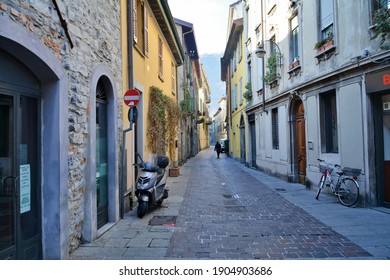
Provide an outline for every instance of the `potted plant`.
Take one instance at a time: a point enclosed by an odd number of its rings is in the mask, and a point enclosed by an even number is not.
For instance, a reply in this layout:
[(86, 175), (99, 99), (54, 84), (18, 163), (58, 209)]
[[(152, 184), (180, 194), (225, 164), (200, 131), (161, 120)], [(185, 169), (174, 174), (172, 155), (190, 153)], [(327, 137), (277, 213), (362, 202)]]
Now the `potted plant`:
[(251, 82), (247, 82), (246, 86), (245, 84), (245, 89), (246, 89), (244, 93), (243, 92), (243, 96), (247, 102), (251, 101), (253, 96), (252, 91), (252, 89)]
[(263, 79), (265, 83), (269, 85), (271, 84), (279, 78), (280, 78), (280, 76), (277, 72), (277, 62), (279, 58), (280, 60), (281, 54), (278, 52), (273, 52), (270, 56), (267, 61), (267, 68), (266, 73)]
[(384, 46), (384, 43), (388, 34), (389, 32), (390, 34), (390, 11), (386, 8), (384, 7), (387, 7), (387, 1), (382, 0), (381, 5), (382, 8), (377, 9), (374, 13), (373, 22), (373, 30), (379, 34), (381, 38), (380, 45), (381, 49), (389, 49), (389, 46)]
[(300, 66), (300, 62), (298, 58), (294, 58), (294, 59), (290, 65), (289, 68), (290, 70), (298, 66), (299, 64)]
[(177, 166), (177, 164), (174, 164), (173, 166), (169, 168), (169, 176), (172, 177), (178, 177), (180, 174), (180, 167)]
[(330, 30), (327, 34), (326, 38), (323, 39), (316, 43), (314, 47), (319, 53), (324, 51), (329, 48), (329, 47), (334, 45), (333, 34), (332, 30), (331, 32)]

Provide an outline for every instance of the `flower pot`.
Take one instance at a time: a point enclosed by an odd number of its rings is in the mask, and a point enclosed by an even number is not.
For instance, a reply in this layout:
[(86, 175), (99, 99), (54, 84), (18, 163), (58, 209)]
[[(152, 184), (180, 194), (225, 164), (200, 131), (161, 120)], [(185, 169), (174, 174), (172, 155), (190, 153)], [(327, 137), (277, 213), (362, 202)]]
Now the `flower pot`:
[(178, 177), (180, 174), (180, 167), (172, 167), (174, 168), (170, 168), (169, 171), (169, 176), (172, 177)]
[(317, 52), (319, 53), (323, 52), (328, 49), (332, 46), (334, 45), (334, 41), (332, 40), (329, 41), (325, 43), (325, 44), (318, 48), (317, 47)]
[(298, 60), (294, 60), (296, 61), (293, 61), (290, 65), (289, 69), (292, 69), (298, 66), (299, 64), (300, 66), (300, 61)]

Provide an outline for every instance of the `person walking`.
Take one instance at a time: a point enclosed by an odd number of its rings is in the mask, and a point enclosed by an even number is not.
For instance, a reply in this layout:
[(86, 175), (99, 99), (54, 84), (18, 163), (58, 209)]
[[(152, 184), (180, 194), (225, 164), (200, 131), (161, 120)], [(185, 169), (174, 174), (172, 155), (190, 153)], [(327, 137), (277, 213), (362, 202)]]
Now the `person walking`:
[(214, 152), (215, 150), (217, 154), (217, 158), (219, 158), (221, 151), (221, 144), (217, 141), (215, 145)]

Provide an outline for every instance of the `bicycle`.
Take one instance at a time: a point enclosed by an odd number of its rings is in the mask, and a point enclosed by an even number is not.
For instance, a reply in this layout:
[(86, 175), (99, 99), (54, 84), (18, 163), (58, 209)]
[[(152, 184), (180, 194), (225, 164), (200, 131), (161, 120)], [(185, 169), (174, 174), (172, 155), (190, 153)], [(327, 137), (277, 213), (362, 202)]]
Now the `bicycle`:
[[(336, 172), (338, 176), (336, 184), (333, 183), (332, 176), (333, 170), (326, 161), (321, 159), (317, 159), (319, 162), (320, 172), (322, 172), (322, 175), (318, 185), (318, 190), (316, 196), (317, 201), (323, 186), (331, 187), (333, 194), (337, 196), (341, 204), (348, 207), (352, 206), (358, 202), (359, 196), (359, 186), (356, 180), (359, 175), (360, 175), (361, 169), (350, 168), (346, 167), (342, 169), (340, 165), (336, 164), (333, 166), (341, 171)], [(324, 165), (320, 163), (326, 164)]]

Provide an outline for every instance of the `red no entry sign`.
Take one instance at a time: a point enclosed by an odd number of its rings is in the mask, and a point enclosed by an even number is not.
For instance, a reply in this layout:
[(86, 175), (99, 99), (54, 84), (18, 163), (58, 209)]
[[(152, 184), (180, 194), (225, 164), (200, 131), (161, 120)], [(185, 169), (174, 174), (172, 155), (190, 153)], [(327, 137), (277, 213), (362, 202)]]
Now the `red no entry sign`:
[(129, 89), (131, 90), (126, 91), (124, 95), (124, 103), (128, 106), (133, 107), (131, 106), (136, 106), (138, 103), (140, 98), (140, 94), (137, 90), (133, 89)]

